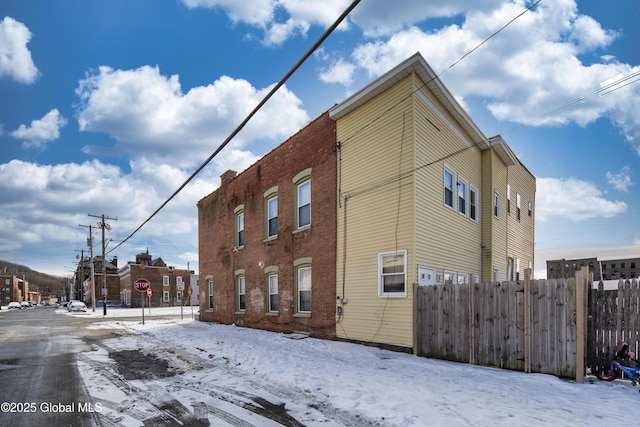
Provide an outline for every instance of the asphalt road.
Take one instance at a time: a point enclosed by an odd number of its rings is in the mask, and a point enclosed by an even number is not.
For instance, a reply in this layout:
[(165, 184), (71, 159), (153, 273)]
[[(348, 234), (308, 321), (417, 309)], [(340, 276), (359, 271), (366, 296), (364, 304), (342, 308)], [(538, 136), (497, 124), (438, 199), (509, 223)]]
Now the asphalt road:
[(76, 357), (78, 353), (90, 350), (85, 340), (91, 334), (93, 339), (100, 339), (100, 335), (109, 336), (109, 330), (89, 330), (85, 328), (87, 320), (71, 316), (56, 316), (54, 307), (39, 306), (34, 308), (19, 310), (3, 310), (0, 314), (0, 426), (84, 426), (99, 425), (97, 418), (100, 408), (93, 404), (85, 391), (76, 366)]

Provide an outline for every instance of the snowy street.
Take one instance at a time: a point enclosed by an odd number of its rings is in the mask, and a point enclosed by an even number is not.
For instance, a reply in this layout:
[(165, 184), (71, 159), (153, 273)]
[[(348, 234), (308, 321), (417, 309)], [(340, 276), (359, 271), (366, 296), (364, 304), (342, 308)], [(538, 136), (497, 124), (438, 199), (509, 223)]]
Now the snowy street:
[[(141, 310), (112, 308), (108, 317), (90, 327), (114, 329), (114, 338), (96, 343), (93, 351), (82, 353), (78, 366), (89, 394), (101, 407), (100, 417), (104, 426), (170, 425), (176, 421), (192, 425), (273, 426), (278, 425), (301, 426), (513, 426), (568, 425), (594, 426), (630, 422), (628, 412), (640, 401), (640, 394), (629, 382), (619, 381), (608, 383), (589, 377), (581, 384), (547, 375), (522, 373), (436, 360), (359, 345), (194, 321), (186, 310), (182, 320), (179, 309), (152, 309), (163, 317), (147, 316), (145, 323), (131, 319)], [(98, 313), (87, 313), (91, 317), (98, 317)]]

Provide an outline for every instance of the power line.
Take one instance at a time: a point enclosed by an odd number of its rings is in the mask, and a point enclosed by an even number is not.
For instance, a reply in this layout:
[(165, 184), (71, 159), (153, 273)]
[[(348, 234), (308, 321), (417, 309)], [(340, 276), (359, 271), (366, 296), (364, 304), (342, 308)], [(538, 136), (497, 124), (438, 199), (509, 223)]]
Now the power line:
[(342, 145), (377, 121), (396, 108), (414, 94), (426, 87), (430, 83), (441, 77), (446, 72), (451, 69), (494, 37), (504, 30), (523, 15), (531, 10), (543, 0), (538, 0), (513, 18), (499, 29), (486, 38), (472, 49), (464, 54), (441, 72), (437, 74), (405, 97), (404, 97), (383, 112), (378, 116), (355, 131), (349, 136), (342, 140)]
[(294, 73), (332, 33), (342, 22), (355, 7), (359, 4), (361, 0), (354, 0), (338, 18), (321, 36), (311, 47), (284, 76), (269, 92), (248, 115), (231, 133), (209, 157), (195, 170), (177, 190), (172, 194), (139, 226), (135, 230), (108, 252), (109, 254), (127, 241), (158, 213), (178, 194), (185, 188), (223, 148), (239, 133), (250, 120), (262, 107)]

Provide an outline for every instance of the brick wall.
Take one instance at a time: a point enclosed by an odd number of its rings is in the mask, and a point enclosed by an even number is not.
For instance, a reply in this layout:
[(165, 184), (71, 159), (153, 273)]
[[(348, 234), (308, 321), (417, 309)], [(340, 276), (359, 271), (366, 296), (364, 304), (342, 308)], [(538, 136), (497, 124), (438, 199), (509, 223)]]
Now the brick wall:
[[(325, 337), (335, 336), (335, 313), (336, 181), (335, 122), (324, 113), (296, 134), (267, 154), (244, 172), (236, 176), (231, 171), (224, 174), (219, 188), (198, 203), (199, 230), (200, 308), (202, 320), (284, 332), (298, 331)], [(295, 176), (307, 168), (311, 168), (311, 227), (301, 230), (294, 230)], [(312, 258), (312, 306), (310, 315), (295, 314), (295, 261), (307, 257)], [(278, 238), (265, 239), (265, 192), (276, 185), (278, 189)], [(266, 313), (267, 289), (265, 269), (278, 267), (278, 314)], [(235, 208), (244, 204), (245, 242), (243, 249), (234, 248)], [(244, 269), (246, 292), (246, 307), (244, 312), (236, 310), (235, 273)], [(207, 277), (212, 278), (214, 291), (214, 306), (212, 310), (207, 309)]]

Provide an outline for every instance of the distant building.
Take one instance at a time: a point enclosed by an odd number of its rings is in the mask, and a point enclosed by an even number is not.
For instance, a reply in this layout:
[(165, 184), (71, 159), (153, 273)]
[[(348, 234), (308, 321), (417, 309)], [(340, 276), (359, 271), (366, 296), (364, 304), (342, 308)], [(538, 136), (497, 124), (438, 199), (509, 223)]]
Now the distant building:
[(584, 266), (588, 266), (589, 272), (593, 273), (594, 281), (607, 280), (632, 279), (638, 277), (638, 266), (640, 266), (640, 258), (613, 259), (605, 260), (600, 260), (593, 257), (591, 258), (567, 259), (547, 260), (547, 279), (553, 279), (574, 277), (576, 272)]
[[(102, 273), (102, 268), (103, 260), (102, 256), (93, 256), (93, 271), (95, 286), (95, 298), (98, 306), (103, 304), (105, 291), (108, 305), (118, 304), (120, 287), (118, 273), (118, 257), (113, 257), (110, 262), (108, 259), (105, 266), (106, 276), (106, 282), (103, 282)], [(77, 266), (69, 298), (83, 301), (89, 305), (92, 303), (91, 277), (91, 267), (92, 261), (90, 257), (83, 257)]]
[(0, 290), (2, 305), (6, 305), (10, 302), (15, 301), (15, 302), (28, 301), (29, 289), (29, 282), (14, 275), (0, 275), (0, 282), (2, 283), (2, 287)]
[[(193, 282), (194, 270), (178, 269), (168, 265), (160, 258), (152, 259), (151, 255), (147, 252), (136, 255), (136, 262), (130, 261), (119, 270), (120, 296), (120, 304), (125, 307), (141, 307), (144, 297), (144, 306), (163, 307), (189, 305), (189, 288), (191, 287), (191, 295), (198, 292), (190, 286)], [(134, 288), (134, 283), (140, 279), (145, 279), (149, 282), (152, 293), (151, 298), (147, 297), (146, 292), (140, 292)]]

